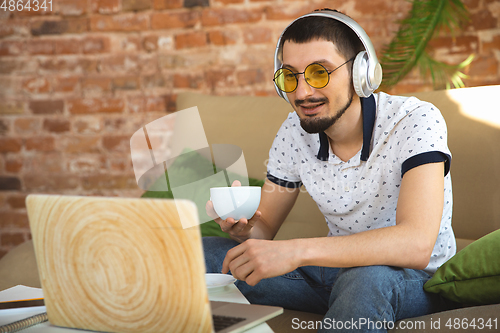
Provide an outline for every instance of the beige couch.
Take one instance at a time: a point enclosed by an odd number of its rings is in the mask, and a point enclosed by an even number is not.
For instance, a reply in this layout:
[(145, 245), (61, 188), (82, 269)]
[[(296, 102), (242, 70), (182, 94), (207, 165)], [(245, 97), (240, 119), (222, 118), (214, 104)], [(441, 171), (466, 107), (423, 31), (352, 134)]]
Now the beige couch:
[[(431, 102), (439, 108), (447, 122), (449, 134), (449, 146), (453, 156), (451, 167), (454, 197), (453, 225), (459, 249), (500, 227), (500, 209), (498, 203), (500, 199), (500, 153), (497, 146), (500, 141), (500, 113), (495, 101), (496, 94), (500, 94), (500, 85), (445, 91), (438, 91), (412, 94), (423, 100)], [(266, 162), (271, 144), (283, 120), (292, 109), (290, 105), (278, 97), (225, 97), (207, 96), (190, 93), (183, 93), (178, 96), (176, 109), (181, 110), (193, 106), (198, 106), (209, 144), (226, 143), (238, 145), (243, 149), (250, 177), (262, 179), (266, 176)], [(304, 192), (299, 195), (299, 199), (275, 238), (282, 239), (302, 237), (325, 236), (328, 230), (322, 215), (308, 194)], [(9, 252), (0, 262), (0, 290), (16, 284), (39, 286), (31, 243), (28, 242)], [(500, 304), (471, 307), (413, 319), (427, 321), (426, 331), (431, 331), (430, 323), (431, 317), (434, 322), (440, 318), (443, 324), (449, 318), (464, 318), (497, 317), (500, 312)], [(302, 320), (320, 320), (322, 316), (286, 310), (284, 314), (270, 321), (270, 326), (277, 332), (292, 332), (292, 319), (296, 317)], [(420, 330), (413, 329), (407, 331), (416, 332)]]

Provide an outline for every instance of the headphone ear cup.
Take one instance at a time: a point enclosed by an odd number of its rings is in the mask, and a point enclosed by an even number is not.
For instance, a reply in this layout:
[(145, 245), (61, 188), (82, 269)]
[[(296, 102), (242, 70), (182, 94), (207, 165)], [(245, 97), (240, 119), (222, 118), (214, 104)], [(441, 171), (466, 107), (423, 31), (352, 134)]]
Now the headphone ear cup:
[(352, 73), (354, 89), (358, 96), (363, 97), (368, 97), (372, 94), (372, 90), (368, 87), (368, 55), (366, 51), (360, 51), (357, 55), (354, 61)]

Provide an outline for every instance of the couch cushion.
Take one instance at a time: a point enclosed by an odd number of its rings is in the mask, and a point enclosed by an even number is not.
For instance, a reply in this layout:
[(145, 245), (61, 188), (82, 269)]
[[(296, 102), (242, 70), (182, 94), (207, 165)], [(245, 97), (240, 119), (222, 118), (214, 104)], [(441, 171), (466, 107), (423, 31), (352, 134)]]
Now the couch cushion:
[(31, 240), (25, 242), (8, 252), (0, 261), (0, 291), (17, 285), (23, 285), (32, 287), (41, 288), (36, 261), (33, 244)]
[(467, 304), (487, 304), (500, 303), (500, 229), (485, 236), (469, 245), (440, 267), (429, 281), (424, 285), (424, 289), (429, 292), (437, 293), (454, 301)]

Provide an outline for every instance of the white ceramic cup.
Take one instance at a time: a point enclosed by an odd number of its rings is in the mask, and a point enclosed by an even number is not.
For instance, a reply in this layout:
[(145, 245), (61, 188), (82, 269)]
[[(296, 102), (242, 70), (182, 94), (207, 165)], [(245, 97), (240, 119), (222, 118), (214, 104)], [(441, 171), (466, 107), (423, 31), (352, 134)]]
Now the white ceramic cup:
[(224, 220), (230, 217), (236, 220), (243, 218), (250, 219), (255, 213), (260, 203), (261, 195), (261, 187), (257, 186), (236, 186), (232, 187), (215, 187), (210, 189), (211, 200), (215, 211), (220, 218)]

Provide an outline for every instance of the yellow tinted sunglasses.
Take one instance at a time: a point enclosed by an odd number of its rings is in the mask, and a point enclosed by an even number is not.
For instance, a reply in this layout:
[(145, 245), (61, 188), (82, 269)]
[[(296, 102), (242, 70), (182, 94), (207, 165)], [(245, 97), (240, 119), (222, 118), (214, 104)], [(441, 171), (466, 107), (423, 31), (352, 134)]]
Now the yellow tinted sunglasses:
[(282, 91), (286, 93), (290, 93), (296, 90), (298, 83), (298, 75), (303, 74), (306, 82), (312, 87), (316, 89), (320, 89), (325, 87), (329, 82), (330, 74), (332, 73), (347, 63), (353, 60), (355, 58), (351, 58), (336, 68), (329, 72), (324, 66), (318, 63), (313, 63), (309, 65), (305, 68), (304, 72), (300, 73), (295, 73), (287, 68), (280, 68), (275, 72), (273, 80), (278, 88)]

